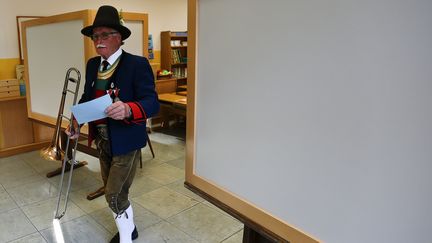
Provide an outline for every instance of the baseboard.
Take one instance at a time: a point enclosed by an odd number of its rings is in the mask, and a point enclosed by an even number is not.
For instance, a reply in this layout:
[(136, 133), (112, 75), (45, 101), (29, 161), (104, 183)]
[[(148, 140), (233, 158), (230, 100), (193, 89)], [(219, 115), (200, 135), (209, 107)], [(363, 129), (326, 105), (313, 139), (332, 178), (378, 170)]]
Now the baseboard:
[(50, 141), (43, 141), (45, 142), (41, 142), (24, 145), (14, 147), (3, 149), (0, 150), (0, 158), (7, 157), (18, 154), (44, 148), (50, 144)]

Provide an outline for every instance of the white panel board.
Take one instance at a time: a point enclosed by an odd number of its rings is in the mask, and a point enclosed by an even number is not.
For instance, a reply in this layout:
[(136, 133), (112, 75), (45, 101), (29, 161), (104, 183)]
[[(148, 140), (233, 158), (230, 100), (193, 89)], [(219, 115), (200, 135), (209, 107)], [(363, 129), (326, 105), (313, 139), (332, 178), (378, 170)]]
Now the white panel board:
[[(81, 86), (78, 98), (81, 97), (84, 85), (84, 79), (85, 65), (83, 36), (80, 32), (83, 27), (83, 20), (68, 21), (48, 24), (31, 26), (26, 28), (27, 46), (27, 53), (29, 76), (29, 89), (31, 96), (31, 107), (29, 108), (33, 113), (37, 113), (51, 117), (57, 118), (66, 72), (71, 67), (75, 67), (82, 73)], [(72, 104), (73, 95), (68, 94), (66, 101), (64, 114), (69, 116), (70, 112), (69, 108)]]
[(384, 242), (400, 243), (411, 242), (429, 242), (432, 237), (432, 113), (432, 27), (432, 2), (419, 0), (340, 1), (336, 0), (319, 1), (199, 0), (196, 95), (196, 153), (195, 174), (245, 199), (286, 222), (325, 242), (337, 243)]
[(144, 54), (143, 43), (143, 22), (141, 21), (125, 21), (125, 26), (130, 29), (132, 34), (131, 35), (124, 43), (125, 43), (122, 47), (124, 50), (128, 52), (133, 54), (143, 56)]

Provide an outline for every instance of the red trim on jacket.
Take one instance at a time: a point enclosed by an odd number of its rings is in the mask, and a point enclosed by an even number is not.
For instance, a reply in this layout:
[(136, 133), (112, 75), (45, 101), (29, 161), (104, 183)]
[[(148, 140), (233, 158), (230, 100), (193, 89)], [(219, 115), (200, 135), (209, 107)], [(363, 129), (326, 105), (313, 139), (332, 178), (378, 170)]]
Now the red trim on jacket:
[(127, 105), (131, 108), (132, 116), (129, 120), (134, 123), (140, 123), (147, 120), (146, 114), (143, 108), (139, 102), (126, 102)]

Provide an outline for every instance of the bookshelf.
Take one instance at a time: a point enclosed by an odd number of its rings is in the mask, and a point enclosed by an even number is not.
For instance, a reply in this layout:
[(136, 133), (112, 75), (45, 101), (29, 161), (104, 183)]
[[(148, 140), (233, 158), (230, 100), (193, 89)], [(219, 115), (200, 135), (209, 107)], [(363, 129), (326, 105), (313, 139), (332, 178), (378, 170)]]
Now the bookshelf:
[(173, 73), (172, 77), (177, 79), (177, 92), (186, 91), (187, 79), (187, 31), (161, 31), (161, 69), (169, 70)]

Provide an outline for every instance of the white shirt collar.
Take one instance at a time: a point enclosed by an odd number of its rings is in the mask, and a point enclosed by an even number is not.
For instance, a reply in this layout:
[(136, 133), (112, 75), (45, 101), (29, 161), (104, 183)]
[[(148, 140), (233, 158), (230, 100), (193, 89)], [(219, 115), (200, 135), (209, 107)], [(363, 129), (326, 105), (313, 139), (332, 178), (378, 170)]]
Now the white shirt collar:
[[(108, 60), (108, 62), (110, 66), (119, 58), (122, 53), (122, 49), (120, 47), (116, 52), (111, 55), (108, 59), (106, 59), (107, 62)], [(105, 59), (102, 57), (101, 57), (101, 64)]]

